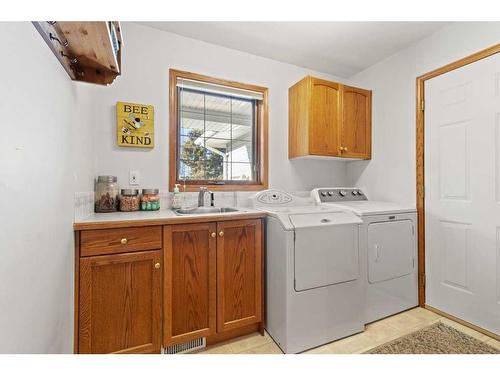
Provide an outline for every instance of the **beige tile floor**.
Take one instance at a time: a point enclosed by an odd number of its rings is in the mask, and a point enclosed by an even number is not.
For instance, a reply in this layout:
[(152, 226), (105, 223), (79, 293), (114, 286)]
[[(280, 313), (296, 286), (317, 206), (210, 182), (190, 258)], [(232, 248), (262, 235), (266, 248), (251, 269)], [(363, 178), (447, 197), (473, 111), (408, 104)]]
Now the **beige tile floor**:
[[(500, 349), (500, 342), (479, 332), (455, 322), (423, 308), (415, 308), (373, 323), (366, 326), (366, 330), (361, 333), (324, 345), (305, 352), (307, 354), (337, 354), (362, 353), (392, 340), (440, 321), (484, 342), (490, 345)], [(203, 354), (283, 354), (266, 331), (264, 337), (257, 333), (249, 335), (212, 346), (197, 352)]]

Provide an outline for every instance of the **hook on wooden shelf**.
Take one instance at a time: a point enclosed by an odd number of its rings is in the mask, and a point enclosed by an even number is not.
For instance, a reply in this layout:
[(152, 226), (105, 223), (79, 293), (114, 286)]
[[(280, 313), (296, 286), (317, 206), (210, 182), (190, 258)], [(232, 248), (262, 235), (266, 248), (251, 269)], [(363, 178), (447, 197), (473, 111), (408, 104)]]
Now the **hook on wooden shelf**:
[(67, 40), (63, 42), (61, 42), (61, 40), (57, 37), (55, 36), (51, 33), (49, 33), (49, 36), (50, 40), (54, 40), (58, 42), (61, 45), (65, 47), (68, 47), (69, 43)]
[(71, 64), (76, 64), (78, 63), (78, 59), (76, 58), (72, 58), (64, 53), (63, 51), (60, 51), (61, 56), (68, 58), (68, 60), (69, 60)]

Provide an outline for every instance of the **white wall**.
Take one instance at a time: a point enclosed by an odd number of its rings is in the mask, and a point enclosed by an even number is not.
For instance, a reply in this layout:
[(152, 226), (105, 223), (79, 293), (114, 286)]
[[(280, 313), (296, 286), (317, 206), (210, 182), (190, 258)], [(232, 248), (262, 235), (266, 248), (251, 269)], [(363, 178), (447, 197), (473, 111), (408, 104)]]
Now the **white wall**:
[(456, 23), (445, 27), (423, 40), (350, 78), (351, 83), (373, 90), (373, 157), (371, 161), (349, 163), (347, 169), (349, 184), (360, 186), (366, 186), (372, 198), (394, 200), (399, 202), (416, 204), (416, 182), (415, 129), (416, 125), (415, 98), (415, 83), (416, 77), (434, 69), (493, 45), (500, 43), (500, 23)]
[(73, 195), (75, 190), (92, 191), (92, 177), (94, 172), (92, 131), (79, 120), (85, 104), (90, 105), (87, 89), (74, 84), (30, 22), (18, 23), (0, 23), (0, 44), (3, 48), (0, 63), (0, 112), (3, 124), (0, 142), (0, 353), (59, 353), (72, 351), (73, 323)]
[[(128, 185), (128, 170), (138, 170), (141, 175), (141, 186), (168, 189), (168, 101), (169, 69), (173, 68), (222, 78), (265, 86), (269, 88), (269, 153), (269, 182), (271, 187), (293, 190), (310, 189), (317, 186), (336, 185), (344, 184), (346, 167), (344, 162), (309, 160), (288, 161), (288, 88), (307, 74), (312, 74), (333, 80), (337, 78), (295, 66), (198, 41), (133, 23), (124, 23), (122, 27), (124, 37), (123, 76), (119, 77), (110, 87), (94, 87), (93, 97), (95, 109), (89, 122), (94, 122), (96, 127), (96, 174), (108, 174), (117, 175), (121, 186)], [(155, 105), (155, 148), (151, 150), (116, 147), (116, 134), (115, 105), (117, 101), (127, 101)]]

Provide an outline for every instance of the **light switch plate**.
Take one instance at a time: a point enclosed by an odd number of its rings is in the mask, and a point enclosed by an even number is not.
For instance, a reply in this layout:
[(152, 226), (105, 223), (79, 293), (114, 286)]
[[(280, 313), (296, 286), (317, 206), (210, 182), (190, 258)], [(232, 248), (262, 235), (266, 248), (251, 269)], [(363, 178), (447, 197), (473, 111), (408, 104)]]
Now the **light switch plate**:
[(138, 171), (129, 171), (129, 185), (134, 186), (136, 186), (140, 184), (140, 175)]

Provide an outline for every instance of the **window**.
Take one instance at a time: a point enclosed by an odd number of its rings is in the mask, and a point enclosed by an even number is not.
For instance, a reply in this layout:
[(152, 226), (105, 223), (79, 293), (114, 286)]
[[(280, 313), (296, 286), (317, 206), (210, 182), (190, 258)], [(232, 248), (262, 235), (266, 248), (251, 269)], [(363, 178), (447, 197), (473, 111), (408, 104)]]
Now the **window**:
[(258, 190), (267, 188), (267, 88), (222, 80), (190, 73), (170, 70), (170, 189), (176, 183), (187, 186), (187, 190), (197, 190), (199, 186), (209, 186), (213, 190)]

